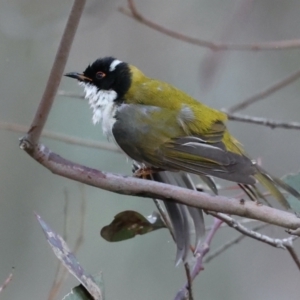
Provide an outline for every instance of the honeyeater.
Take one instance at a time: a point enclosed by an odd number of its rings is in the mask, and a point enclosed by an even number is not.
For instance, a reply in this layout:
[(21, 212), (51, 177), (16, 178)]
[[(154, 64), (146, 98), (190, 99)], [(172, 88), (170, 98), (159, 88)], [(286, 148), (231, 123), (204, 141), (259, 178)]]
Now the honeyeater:
[[(152, 179), (193, 189), (194, 187), (187, 173), (198, 174), (215, 190), (211, 176), (220, 178), (238, 183), (252, 200), (263, 196), (256, 186), (257, 181), (268, 190), (286, 209), (290, 207), (280, 188), (300, 199), (300, 194), (295, 190), (276, 177), (270, 175), (253, 161), (246, 153), (239, 142), (230, 134), (226, 127), (227, 118), (226, 114), (201, 103), (184, 92), (165, 82), (147, 77), (136, 67), (112, 57), (99, 58), (86, 68), (83, 73), (72, 72), (65, 75), (77, 79), (79, 83), (84, 89), (85, 95), (93, 112), (92, 120), (94, 124), (100, 123), (105, 135), (112, 140), (132, 159), (141, 167), (152, 169)], [(199, 236), (203, 233), (203, 218), (201, 210), (190, 208), (174, 203), (167, 203), (167, 208), (174, 228), (177, 245), (177, 260), (185, 259), (189, 246), (187, 215), (191, 215), (194, 221), (196, 231)]]

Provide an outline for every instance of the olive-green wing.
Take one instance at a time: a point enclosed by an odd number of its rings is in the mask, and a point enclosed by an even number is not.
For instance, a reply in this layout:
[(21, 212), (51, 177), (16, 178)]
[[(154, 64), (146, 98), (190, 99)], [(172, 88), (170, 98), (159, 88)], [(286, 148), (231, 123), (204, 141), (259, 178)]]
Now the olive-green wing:
[(228, 151), (226, 150), (222, 141), (213, 143), (207, 143), (203, 137), (191, 136), (186, 136), (184, 137), (174, 138), (160, 147), (163, 158), (166, 164), (170, 167), (177, 168), (184, 171), (197, 174), (204, 174), (213, 176), (243, 184), (254, 184), (256, 180), (252, 177), (256, 172), (256, 168), (248, 157)]

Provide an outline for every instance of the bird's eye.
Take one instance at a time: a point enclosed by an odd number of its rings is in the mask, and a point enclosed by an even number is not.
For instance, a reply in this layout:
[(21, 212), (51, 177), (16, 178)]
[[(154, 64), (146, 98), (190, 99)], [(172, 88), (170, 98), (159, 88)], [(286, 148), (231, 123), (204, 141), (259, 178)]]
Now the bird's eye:
[(96, 73), (96, 79), (101, 79), (105, 77), (107, 75), (103, 72), (100, 71)]

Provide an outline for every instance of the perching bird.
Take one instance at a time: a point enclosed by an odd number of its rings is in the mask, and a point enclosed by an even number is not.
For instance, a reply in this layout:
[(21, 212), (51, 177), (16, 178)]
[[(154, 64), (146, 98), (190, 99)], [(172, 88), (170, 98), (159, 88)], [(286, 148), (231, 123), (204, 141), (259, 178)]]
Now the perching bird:
[[(153, 177), (159, 177), (158, 180), (167, 181), (172, 184), (176, 184), (176, 180), (168, 176), (156, 174), (160, 170), (175, 172), (182, 171), (203, 176), (213, 176), (238, 183), (252, 199), (263, 197), (255, 185), (257, 181), (263, 186), (286, 208), (290, 207), (285, 197), (279, 189), (281, 188), (300, 199), (300, 194), (285, 183), (269, 174), (249, 158), (238, 141), (230, 134), (226, 127), (227, 116), (222, 112), (209, 107), (198, 101), (182, 91), (167, 83), (147, 77), (136, 67), (111, 57), (106, 57), (97, 60), (86, 68), (83, 73), (72, 72), (65, 75), (77, 79), (84, 89), (85, 95), (93, 112), (93, 124), (101, 123), (104, 134), (109, 138), (113, 140), (128, 156), (138, 163), (153, 170)], [(185, 258), (186, 253), (181, 253), (181, 258)], [(183, 238), (177, 236), (178, 240)], [(178, 203), (173, 205), (178, 207)]]

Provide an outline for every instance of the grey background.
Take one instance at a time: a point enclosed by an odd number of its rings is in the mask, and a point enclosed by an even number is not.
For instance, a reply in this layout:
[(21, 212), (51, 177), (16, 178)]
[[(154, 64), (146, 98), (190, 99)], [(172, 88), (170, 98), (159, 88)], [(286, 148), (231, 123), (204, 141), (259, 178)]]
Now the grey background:
[[(299, 68), (299, 50), (248, 52), (225, 52), (217, 63), (217, 72), (209, 81), (207, 63), (212, 54), (209, 50), (184, 43), (156, 32), (119, 13), (116, 7), (127, 4), (125, 0), (103, 1), (91, 1), (87, 3), (67, 66), (66, 71), (81, 71), (92, 61), (100, 56), (112, 55), (136, 65), (148, 75), (170, 82), (198, 99), (216, 108), (226, 108), (262, 89)], [(53, 175), (30, 158), (18, 148), (18, 139), (22, 134), (0, 130), (0, 183), (0, 283), (15, 268), (13, 281), (1, 295), (1, 299), (46, 299), (56, 270), (57, 261), (46, 241), (33, 213), (38, 212), (48, 224), (60, 234), (63, 229), (64, 188), (68, 191), (71, 202), (69, 240), (72, 247), (77, 234), (80, 197), (80, 184)], [(86, 186), (87, 210), (85, 225), (84, 243), (76, 255), (88, 272), (95, 273), (101, 269), (104, 273), (107, 299), (172, 299), (185, 279), (183, 267), (174, 267), (175, 249), (167, 230), (163, 230), (118, 244), (109, 244), (99, 237), (99, 230), (111, 221), (114, 215), (123, 210), (133, 209), (145, 214), (150, 214), (154, 208), (151, 200), (121, 196)], [(71, 1), (0, 0), (0, 120), (26, 125), (30, 124), (42, 94), (71, 5)], [(281, 1), (277, 0), (254, 1), (240, 0), (191, 0), (187, 1), (173, 0), (154, 1), (140, 0), (136, 5), (150, 19), (174, 30), (193, 36), (217, 41), (236, 42), (265, 41), (298, 38), (300, 28), (299, 17), (300, 2), (296, 0)], [(195, 299), (211, 300), (260, 299), (299, 299), (299, 272), (287, 253), (247, 239), (206, 266), (205, 270), (197, 279), (194, 285)], [(228, 126), (232, 132), (243, 144), (252, 157), (262, 159), (264, 167), (278, 176), (291, 172), (297, 172), (299, 168), (299, 131), (273, 130), (259, 126), (230, 122)], [(96, 140), (105, 140), (99, 127), (93, 127), (91, 120), (91, 112), (84, 101), (61, 97), (57, 97), (46, 126), (48, 130)], [(62, 156), (85, 165), (116, 173), (130, 174), (131, 166), (124, 156), (43, 139), (44, 143)], [(299, 81), (246, 110), (247, 114), (277, 119), (300, 121)], [(237, 235), (232, 229), (222, 229), (213, 242), (215, 247)], [(60, 88), (65, 91), (82, 92), (74, 81), (64, 78)], [(60, 293), (61, 297), (78, 282), (70, 277)], [(270, 228), (264, 231), (272, 236), (283, 236), (281, 229)], [(295, 250), (300, 251), (298, 243)]]

